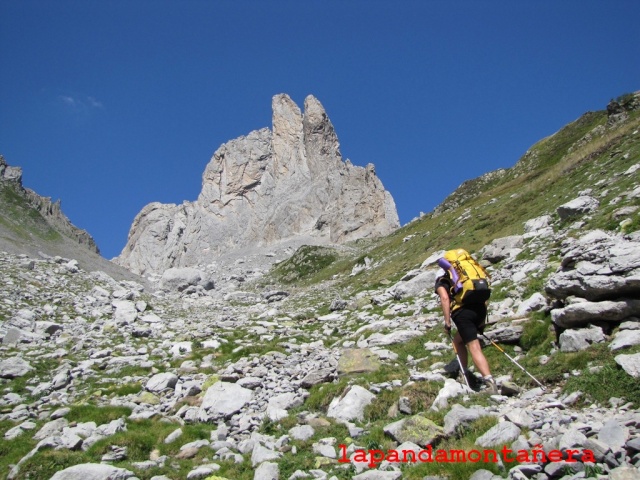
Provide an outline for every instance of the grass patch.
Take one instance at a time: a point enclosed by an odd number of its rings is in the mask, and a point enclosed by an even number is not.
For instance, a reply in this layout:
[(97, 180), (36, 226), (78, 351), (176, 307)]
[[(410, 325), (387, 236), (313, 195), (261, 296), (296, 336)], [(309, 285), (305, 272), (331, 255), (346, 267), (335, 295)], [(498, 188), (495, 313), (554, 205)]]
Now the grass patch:
[(319, 411), (326, 412), (329, 405), (334, 398), (342, 394), (344, 390), (349, 384), (349, 379), (345, 378), (342, 378), (334, 383), (326, 383), (313, 386), (310, 391), (310, 395), (306, 399), (304, 404), (306, 408), (312, 411)]
[(535, 314), (529, 321), (524, 324), (523, 333), (520, 339), (520, 343), (521, 347), (535, 355), (537, 349), (544, 348), (546, 352), (554, 338), (554, 334), (550, 328), (551, 324), (550, 317), (546, 317), (540, 318), (540, 314)]
[(39, 452), (34, 456), (24, 462), (20, 467), (20, 472), (15, 478), (16, 480), (29, 479), (46, 479), (50, 478), (57, 472), (78, 464), (89, 462), (88, 455), (84, 452), (72, 451), (64, 449), (60, 450), (47, 449)]
[[(616, 364), (614, 358), (619, 352), (611, 353), (607, 347), (593, 349), (597, 351), (590, 354), (590, 358), (596, 357), (603, 366), (592, 373), (589, 368), (581, 368), (580, 376), (573, 376), (568, 379), (563, 390), (567, 392), (581, 391), (588, 397), (584, 400), (590, 403), (594, 401), (601, 404), (608, 404), (608, 400), (613, 397), (622, 398), (628, 401), (637, 402), (640, 397), (640, 382), (628, 374)], [(634, 350), (640, 350), (637, 346)]]
[(70, 407), (70, 411), (65, 418), (70, 422), (82, 422), (84, 423), (92, 421), (98, 425), (106, 424), (123, 417), (128, 417), (131, 413), (131, 409), (126, 407), (108, 406), (99, 406), (88, 404), (84, 404), (82, 405), (74, 405)]
[(274, 272), (284, 284), (289, 284), (306, 280), (332, 264), (339, 258), (337, 251), (332, 248), (317, 246), (304, 245), (297, 250), (292, 257), (275, 265)]

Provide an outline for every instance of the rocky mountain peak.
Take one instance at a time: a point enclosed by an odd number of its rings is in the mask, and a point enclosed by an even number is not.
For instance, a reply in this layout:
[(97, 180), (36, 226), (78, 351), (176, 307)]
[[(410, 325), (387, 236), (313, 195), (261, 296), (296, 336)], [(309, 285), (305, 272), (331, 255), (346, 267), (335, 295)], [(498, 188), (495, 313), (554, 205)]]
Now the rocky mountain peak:
[(352, 240), (388, 234), (400, 225), (394, 201), (375, 174), (374, 166), (360, 167), (343, 160), (334, 128), (320, 102), (312, 96), (305, 98), (304, 113), (285, 93), (272, 97), (272, 129), (261, 129), (223, 144), (214, 154), (204, 171), (202, 190), (197, 201), (174, 205), (150, 204), (139, 213), (132, 226), (127, 244), (115, 261), (137, 273), (160, 273), (169, 268), (204, 265), (232, 249), (274, 246), (286, 242), (298, 244), (340, 244)]

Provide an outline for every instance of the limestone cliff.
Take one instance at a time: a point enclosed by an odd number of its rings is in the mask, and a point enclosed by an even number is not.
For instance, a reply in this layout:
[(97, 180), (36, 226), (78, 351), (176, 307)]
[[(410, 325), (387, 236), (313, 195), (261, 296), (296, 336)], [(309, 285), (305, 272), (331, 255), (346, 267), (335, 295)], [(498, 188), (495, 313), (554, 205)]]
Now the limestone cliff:
[(321, 103), (311, 95), (305, 99), (304, 112), (285, 94), (273, 97), (273, 129), (261, 129), (222, 145), (205, 168), (201, 193), (196, 202), (185, 202), (181, 205), (152, 203), (143, 208), (132, 223), (127, 244), (115, 262), (139, 274), (158, 273), (172, 267), (201, 265), (232, 249), (273, 245), (296, 238), (305, 238), (314, 243), (339, 243), (387, 234), (400, 226), (394, 201), (375, 174), (374, 166), (358, 167), (342, 159), (336, 133)]

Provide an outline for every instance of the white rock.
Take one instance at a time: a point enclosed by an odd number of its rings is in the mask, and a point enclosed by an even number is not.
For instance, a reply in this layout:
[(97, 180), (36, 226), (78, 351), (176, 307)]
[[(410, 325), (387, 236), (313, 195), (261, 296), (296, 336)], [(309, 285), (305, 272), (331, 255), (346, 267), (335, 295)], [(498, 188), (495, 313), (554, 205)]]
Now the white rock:
[(363, 420), (364, 408), (375, 399), (375, 395), (362, 387), (354, 384), (342, 397), (337, 397), (332, 400), (329, 406), (327, 413), (328, 417), (347, 421), (356, 420)]

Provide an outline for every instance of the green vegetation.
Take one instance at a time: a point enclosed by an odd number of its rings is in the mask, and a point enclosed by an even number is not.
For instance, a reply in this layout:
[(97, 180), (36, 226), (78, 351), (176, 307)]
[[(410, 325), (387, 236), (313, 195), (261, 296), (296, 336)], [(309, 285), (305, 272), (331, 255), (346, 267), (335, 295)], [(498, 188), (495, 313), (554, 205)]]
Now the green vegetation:
[(300, 282), (305, 280), (334, 263), (339, 257), (335, 249), (326, 247), (305, 245), (299, 248), (293, 256), (286, 260), (278, 264), (274, 268), (274, 273), (279, 277), (282, 282), (287, 284)]
[[(440, 205), (436, 211), (410, 223), (388, 236), (377, 240), (358, 241), (350, 245), (354, 250), (353, 256), (320, 247), (301, 247), (294, 257), (276, 267), (275, 274), (282, 281), (310, 284), (334, 278), (336, 287), (353, 293), (380, 287), (385, 282), (393, 283), (407, 271), (418, 266), (433, 252), (461, 245), (472, 253), (496, 238), (523, 233), (523, 225), (526, 220), (546, 214), (557, 220), (556, 208), (577, 196), (581, 190), (591, 189), (593, 195), (600, 200), (601, 208), (587, 219), (588, 227), (617, 231), (623, 218), (612, 216), (618, 208), (615, 199), (636, 187), (634, 175), (621, 175), (640, 158), (640, 135), (632, 135), (640, 126), (640, 111), (632, 111), (628, 121), (614, 129), (605, 129), (607, 116), (605, 111), (587, 113), (555, 134), (534, 144), (513, 168), (502, 170), (465, 182)], [(349, 275), (355, 265), (362, 264), (365, 257), (369, 257), (372, 267), (354, 276)], [(640, 216), (636, 213), (624, 227), (626, 233), (640, 228)], [(538, 291), (546, 276), (544, 275), (528, 284), (527, 293)], [(534, 252), (522, 253), (521, 259), (531, 258)], [(640, 206), (637, 198), (626, 203)], [(573, 221), (567, 221), (561, 228), (568, 228)]]
[(14, 235), (16, 241), (28, 241), (34, 235), (42, 240), (53, 242), (58, 241), (62, 238), (60, 234), (48, 224), (39, 212), (30, 205), (27, 200), (13, 185), (2, 182), (0, 185), (0, 203), (3, 207), (0, 212), (0, 225)]

